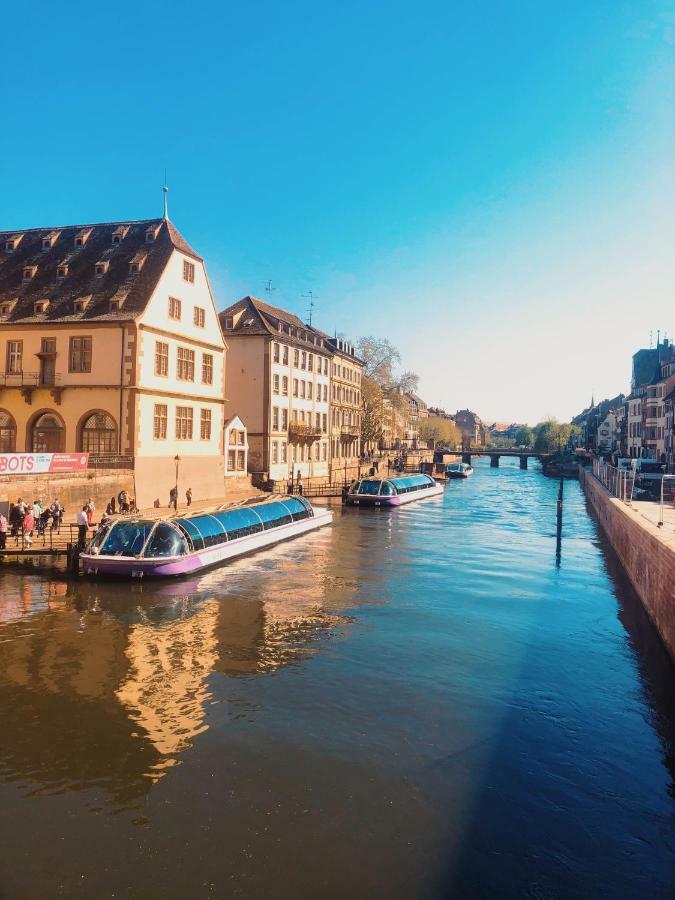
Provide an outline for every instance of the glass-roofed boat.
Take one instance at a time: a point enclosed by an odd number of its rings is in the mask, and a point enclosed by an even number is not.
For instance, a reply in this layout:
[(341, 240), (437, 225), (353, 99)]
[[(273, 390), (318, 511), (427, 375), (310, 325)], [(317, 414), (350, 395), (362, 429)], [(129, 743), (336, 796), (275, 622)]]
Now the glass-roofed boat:
[(141, 517), (117, 518), (102, 527), (94, 536), (84, 552), (80, 556), (80, 570), (87, 575), (107, 575), (136, 577), (177, 576), (192, 573), (313, 530), (330, 523), (334, 515), (329, 509), (315, 508), (302, 496), (272, 496), (261, 500), (249, 501), (243, 504), (154, 520)]
[(423, 474), (413, 474), (413, 475), (384, 478), (369, 477), (353, 482), (346, 496), (346, 501), (348, 505), (387, 506), (397, 506), (442, 493), (443, 487), (430, 476)]

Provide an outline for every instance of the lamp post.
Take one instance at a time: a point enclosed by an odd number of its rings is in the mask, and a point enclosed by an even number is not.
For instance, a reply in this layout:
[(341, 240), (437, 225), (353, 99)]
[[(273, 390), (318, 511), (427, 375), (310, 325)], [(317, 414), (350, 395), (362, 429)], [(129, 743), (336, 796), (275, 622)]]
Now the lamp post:
[(180, 458), (178, 454), (174, 457), (175, 465), (175, 492), (174, 507), (174, 511), (177, 512), (178, 494), (179, 468)]

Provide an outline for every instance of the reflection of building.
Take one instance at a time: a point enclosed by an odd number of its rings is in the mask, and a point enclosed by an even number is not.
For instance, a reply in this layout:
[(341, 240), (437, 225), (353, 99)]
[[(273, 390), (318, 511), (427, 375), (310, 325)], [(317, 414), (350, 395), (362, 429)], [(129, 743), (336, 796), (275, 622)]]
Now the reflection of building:
[(222, 496), (223, 390), (225, 347), (203, 262), (167, 218), (142, 221), (33, 229), (0, 233), (0, 334), (4, 338), (0, 360), (0, 447), (6, 451), (87, 451), (97, 466), (135, 468), (137, 504), (145, 507), (174, 483), (174, 456), (179, 453), (181, 476), (191, 483), (196, 498)]

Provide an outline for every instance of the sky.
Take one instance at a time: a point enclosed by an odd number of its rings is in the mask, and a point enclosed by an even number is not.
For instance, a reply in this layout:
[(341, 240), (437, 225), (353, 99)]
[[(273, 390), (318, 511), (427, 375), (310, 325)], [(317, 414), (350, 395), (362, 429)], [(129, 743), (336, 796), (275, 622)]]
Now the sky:
[(168, 173), (170, 219), (205, 259), (219, 308), (251, 293), (307, 317), (309, 290), (317, 297), (313, 324), (354, 340), (363, 335), (388, 337), (400, 352), (403, 367), (419, 374), (419, 393), (430, 405), (474, 409), (485, 421), (537, 422), (550, 414), (566, 421), (595, 399), (629, 390), (631, 354), (665, 332), (675, 338), (675, 2), (504, 0), (401, 2), (215, 2), (39, 2), (6, 6), (0, 40), (3, 88), (0, 112), (0, 230), (145, 218), (161, 214), (164, 170)]

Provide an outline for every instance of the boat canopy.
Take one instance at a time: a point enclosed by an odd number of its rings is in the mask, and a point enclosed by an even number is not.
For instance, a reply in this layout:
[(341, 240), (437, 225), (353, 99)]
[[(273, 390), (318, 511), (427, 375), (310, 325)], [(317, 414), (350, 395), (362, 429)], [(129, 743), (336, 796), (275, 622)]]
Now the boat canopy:
[(391, 496), (421, 490), (435, 485), (434, 479), (427, 475), (420, 474), (405, 476), (398, 476), (385, 479), (370, 478), (354, 482), (351, 487), (349, 493), (364, 496)]
[(203, 512), (156, 521), (138, 518), (115, 520), (96, 534), (89, 547), (89, 552), (104, 556), (155, 558), (178, 557), (308, 518), (315, 515), (310, 503), (302, 497), (284, 497), (284, 499), (265, 500), (236, 507), (207, 513)]

